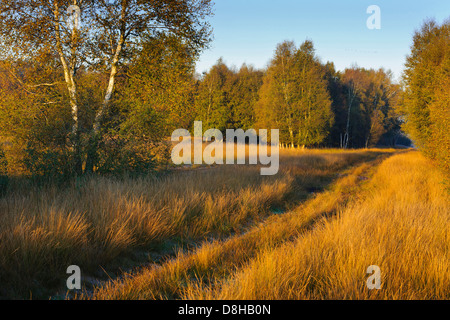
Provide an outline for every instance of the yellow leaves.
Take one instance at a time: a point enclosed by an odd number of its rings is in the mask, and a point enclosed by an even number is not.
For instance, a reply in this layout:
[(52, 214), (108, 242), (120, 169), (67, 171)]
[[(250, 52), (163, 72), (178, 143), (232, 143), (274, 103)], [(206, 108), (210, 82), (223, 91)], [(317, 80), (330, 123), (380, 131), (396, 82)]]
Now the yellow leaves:
[(407, 59), (404, 81), (406, 88), (403, 105), (404, 110), (407, 120), (406, 130), (415, 140), (417, 145), (433, 159), (437, 160), (448, 174), (450, 170), (450, 136), (449, 132), (450, 110), (448, 102), (450, 97), (448, 92), (450, 87), (450, 22), (444, 23), (440, 26), (433, 21), (424, 22), (421, 30), (414, 35), (414, 43), (411, 54)]

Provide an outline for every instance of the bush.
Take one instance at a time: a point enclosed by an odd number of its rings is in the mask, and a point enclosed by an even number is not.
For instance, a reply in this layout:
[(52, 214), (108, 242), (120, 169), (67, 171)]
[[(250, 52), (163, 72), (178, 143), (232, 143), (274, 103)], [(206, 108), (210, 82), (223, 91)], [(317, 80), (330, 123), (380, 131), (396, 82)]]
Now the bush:
[(155, 161), (154, 156), (152, 153), (152, 145), (144, 141), (131, 140), (127, 140), (120, 138), (113, 139), (110, 137), (105, 137), (99, 147), (98, 152), (98, 161), (96, 173), (104, 174), (111, 174), (118, 175), (129, 174), (133, 175), (146, 174), (152, 171), (155, 167)]
[(69, 151), (46, 148), (41, 149), (29, 144), (25, 151), (26, 155), (24, 161), (26, 168), (33, 177), (42, 177), (54, 179), (55, 178), (67, 177), (71, 175), (73, 171), (73, 165), (72, 156)]

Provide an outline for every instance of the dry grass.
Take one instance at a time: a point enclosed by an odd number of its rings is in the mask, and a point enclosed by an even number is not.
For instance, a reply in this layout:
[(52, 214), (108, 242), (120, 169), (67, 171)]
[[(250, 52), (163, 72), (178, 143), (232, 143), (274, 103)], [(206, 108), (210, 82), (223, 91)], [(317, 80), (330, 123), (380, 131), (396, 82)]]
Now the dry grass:
[(362, 176), (369, 175), (373, 164), (380, 161), (374, 160), (351, 169), (330, 186), (329, 190), (316, 196), (292, 210), (282, 215), (274, 215), (264, 222), (251, 228), (244, 234), (222, 241), (217, 241), (208, 242), (193, 252), (181, 253), (175, 258), (161, 265), (156, 265), (144, 269), (137, 273), (129, 273), (124, 280), (118, 280), (106, 283), (103, 287), (96, 288), (92, 296), (88, 294), (80, 298), (109, 299), (149, 299), (200, 298), (199, 292), (204, 293), (209, 284), (213, 286), (219, 281), (228, 277), (264, 252), (272, 250), (293, 239), (313, 228), (318, 219), (329, 216), (343, 208), (350, 199), (357, 196), (363, 182)]
[(221, 166), (174, 172), (156, 177), (114, 179), (102, 177), (93, 177), (72, 182), (63, 188), (55, 185), (40, 187), (23, 184), (16, 187), (0, 199), (0, 297), (44, 297), (65, 287), (66, 267), (75, 263), (82, 268), (83, 274), (98, 276), (103, 267), (114, 273), (120, 267), (128, 268), (145, 261), (159, 260), (154, 257), (170, 255), (173, 251), (188, 245), (198, 245), (207, 239), (219, 239), (241, 233), (272, 215), (274, 210), (287, 210), (305, 199), (313, 192), (319, 191), (334, 179), (338, 173), (347, 167), (393, 152), (390, 150), (336, 152), (330, 151), (282, 151), (280, 172), (275, 176), (261, 176), (257, 166)]
[[(182, 298), (193, 299), (206, 298), (211, 299), (450, 299), (450, 278), (449, 274), (450, 258), (450, 207), (449, 196), (443, 187), (444, 176), (423, 157), (415, 151), (390, 158), (381, 165), (370, 183), (365, 187), (361, 198), (351, 203), (334, 218), (324, 220), (311, 231), (302, 235), (297, 239), (278, 248), (265, 250), (250, 262), (225, 279), (210, 283), (199, 282), (188, 290)], [(366, 268), (371, 265), (379, 265), (382, 273), (382, 289), (369, 291), (366, 286)]]

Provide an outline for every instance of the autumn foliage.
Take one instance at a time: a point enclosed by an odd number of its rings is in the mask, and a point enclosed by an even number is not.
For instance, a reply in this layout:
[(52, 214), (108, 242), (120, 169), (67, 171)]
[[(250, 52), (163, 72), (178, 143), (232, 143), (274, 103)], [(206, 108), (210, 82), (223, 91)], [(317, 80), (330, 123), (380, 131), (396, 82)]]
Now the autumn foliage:
[(412, 137), (417, 145), (421, 149), (432, 158), (437, 160), (447, 172), (450, 172), (450, 56), (450, 22), (446, 22), (439, 26), (435, 21), (428, 21), (415, 33), (411, 53), (408, 57), (404, 74), (405, 87), (402, 108), (407, 120), (405, 128)]

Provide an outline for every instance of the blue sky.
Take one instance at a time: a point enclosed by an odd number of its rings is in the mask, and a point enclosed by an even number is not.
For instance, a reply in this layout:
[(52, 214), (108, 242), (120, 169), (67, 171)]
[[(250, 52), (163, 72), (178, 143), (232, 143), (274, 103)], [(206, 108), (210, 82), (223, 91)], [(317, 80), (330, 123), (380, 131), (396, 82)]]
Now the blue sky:
[[(214, 29), (214, 40), (210, 49), (202, 54), (197, 65), (197, 72), (207, 71), (221, 56), (229, 66), (240, 67), (244, 62), (259, 68), (265, 67), (271, 58), (277, 44), (285, 40), (293, 40), (298, 46), (306, 39), (313, 40), (318, 55), (323, 62), (333, 61), (338, 70), (342, 70), (354, 63), (362, 67), (371, 68), (383, 67), (392, 70), (396, 78), (400, 76), (406, 56), (409, 52), (413, 34), (426, 18), (434, 18), (441, 24), (450, 14), (450, 0), (370, 0), (256, 0), (215, 0), (214, 15), (209, 21)], [(370, 5), (378, 5), (381, 10), (381, 30), (369, 30), (365, 24), (370, 15), (366, 11)]]

